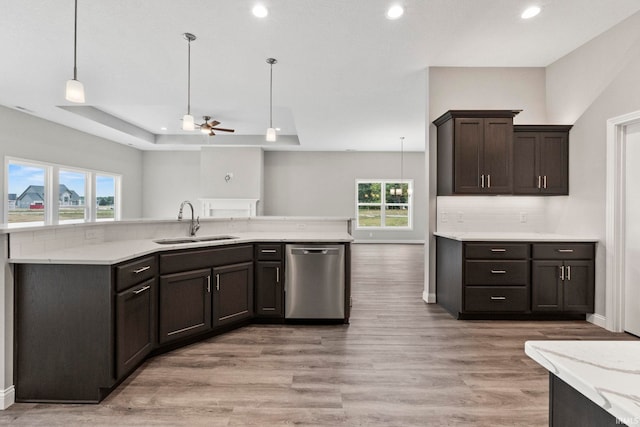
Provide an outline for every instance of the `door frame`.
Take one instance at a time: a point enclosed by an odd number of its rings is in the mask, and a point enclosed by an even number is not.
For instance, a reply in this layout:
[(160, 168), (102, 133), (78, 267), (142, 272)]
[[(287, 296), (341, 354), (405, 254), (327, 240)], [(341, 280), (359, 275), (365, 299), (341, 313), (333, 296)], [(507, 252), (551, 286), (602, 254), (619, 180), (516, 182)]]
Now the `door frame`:
[(630, 125), (640, 123), (640, 111), (636, 111), (607, 120), (606, 191), (606, 235), (605, 239), (606, 257), (606, 329), (616, 332), (622, 332), (624, 327), (625, 261), (625, 199), (626, 195), (625, 178), (626, 174), (625, 163), (626, 127)]

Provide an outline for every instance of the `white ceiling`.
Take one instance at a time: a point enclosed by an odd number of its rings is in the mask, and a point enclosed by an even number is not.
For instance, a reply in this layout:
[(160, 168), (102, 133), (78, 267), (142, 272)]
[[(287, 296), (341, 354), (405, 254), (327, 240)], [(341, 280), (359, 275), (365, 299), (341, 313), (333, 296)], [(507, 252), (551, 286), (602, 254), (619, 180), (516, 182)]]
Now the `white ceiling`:
[[(403, 0), (406, 14), (396, 22), (385, 19), (385, 11), (392, 0), (263, 0), (271, 14), (261, 21), (249, 12), (257, 0), (78, 0), (78, 79), (85, 84), (88, 113), (81, 115), (57, 107), (74, 105), (64, 99), (64, 83), (73, 76), (73, 0), (0, 0), (0, 52), (3, 64), (0, 79), (0, 104), (13, 108), (20, 106), (43, 118), (144, 150), (184, 148), (213, 144), (262, 144), (269, 117), (269, 67), (265, 61), (269, 56), (279, 59), (274, 68), (274, 124), (286, 135), (298, 135), (299, 145), (270, 145), (265, 148), (315, 150), (398, 150), (400, 135), (405, 137), (405, 150), (423, 151), (425, 138), (426, 68), (430, 66), (546, 66), (639, 10), (639, 0)], [(192, 44), (192, 115), (210, 115), (237, 133), (210, 137), (180, 131), (181, 118), (187, 109), (187, 43), (182, 34), (189, 31), (198, 37)], [(518, 18), (524, 7), (536, 2), (544, 8), (539, 16), (526, 22)], [(279, 138), (285, 144), (298, 144), (295, 137)]]

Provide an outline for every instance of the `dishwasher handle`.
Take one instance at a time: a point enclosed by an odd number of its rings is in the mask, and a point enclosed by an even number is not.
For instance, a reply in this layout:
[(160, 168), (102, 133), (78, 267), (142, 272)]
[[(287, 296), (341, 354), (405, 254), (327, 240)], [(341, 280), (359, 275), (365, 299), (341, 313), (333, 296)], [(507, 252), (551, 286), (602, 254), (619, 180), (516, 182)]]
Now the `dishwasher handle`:
[(295, 255), (335, 255), (339, 253), (339, 249), (335, 248), (291, 248), (291, 253)]

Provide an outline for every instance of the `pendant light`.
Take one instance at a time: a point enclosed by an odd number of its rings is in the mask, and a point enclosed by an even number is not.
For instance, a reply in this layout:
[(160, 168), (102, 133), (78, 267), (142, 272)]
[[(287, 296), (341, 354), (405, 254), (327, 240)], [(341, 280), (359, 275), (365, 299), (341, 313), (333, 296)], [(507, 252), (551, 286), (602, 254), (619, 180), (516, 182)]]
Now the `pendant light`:
[(78, 103), (85, 103), (85, 98), (84, 87), (82, 83), (77, 80), (77, 4), (77, 0), (75, 0), (74, 15), (74, 58), (73, 79), (68, 80), (66, 83), (66, 92), (65, 96), (66, 100), (71, 102)]
[(195, 130), (195, 125), (194, 118), (191, 114), (190, 109), (190, 92), (191, 94), (190, 85), (190, 47), (191, 41), (196, 40), (196, 36), (190, 33), (184, 33), (183, 36), (188, 42), (188, 91), (187, 114), (183, 115), (182, 125), (182, 129), (187, 131), (191, 131)]
[(277, 63), (277, 60), (274, 58), (269, 58), (265, 61), (270, 65), (270, 101), (269, 99), (270, 107), (270, 112), (269, 127), (266, 132), (266, 141), (271, 142), (275, 142), (277, 138), (276, 130), (273, 126), (272, 121), (272, 106), (273, 108), (272, 98), (273, 80), (272, 73), (273, 69), (273, 65)]

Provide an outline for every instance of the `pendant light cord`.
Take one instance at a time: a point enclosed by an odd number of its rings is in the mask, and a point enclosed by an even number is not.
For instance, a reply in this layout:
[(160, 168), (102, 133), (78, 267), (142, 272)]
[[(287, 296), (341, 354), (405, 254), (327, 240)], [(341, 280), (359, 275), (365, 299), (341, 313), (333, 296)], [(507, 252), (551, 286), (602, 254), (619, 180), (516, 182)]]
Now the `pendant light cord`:
[(77, 18), (78, 0), (75, 0), (74, 24), (74, 61), (73, 80), (77, 80)]
[(270, 122), (269, 127), (272, 128), (272, 99), (273, 79), (273, 62), (271, 62), (270, 65)]
[(190, 47), (191, 39), (188, 39), (188, 105), (187, 114), (190, 115), (190, 67), (191, 69), (190, 64), (191, 51)]

